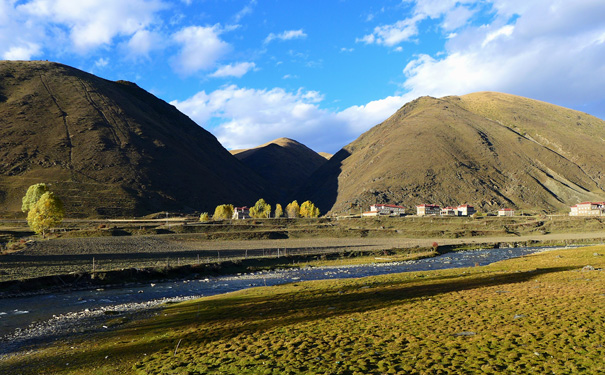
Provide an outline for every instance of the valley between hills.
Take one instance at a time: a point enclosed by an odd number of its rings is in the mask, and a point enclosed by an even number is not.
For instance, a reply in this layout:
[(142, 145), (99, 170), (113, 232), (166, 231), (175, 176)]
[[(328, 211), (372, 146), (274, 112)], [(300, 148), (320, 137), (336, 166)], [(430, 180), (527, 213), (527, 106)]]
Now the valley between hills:
[[(495, 92), (482, 92), (459, 96), (417, 98), (333, 155), (314, 151), (293, 139), (280, 138), (251, 149), (227, 151), (214, 136), (171, 105), (127, 81), (109, 81), (65, 65), (42, 61), (0, 61), (0, 321), (17, 328), (1, 338), (0, 373), (39, 374), (219, 374), (548, 373), (602, 373), (605, 342), (602, 283), (605, 254), (605, 217), (569, 217), (569, 207), (580, 202), (605, 202), (605, 122), (591, 115), (526, 98)], [(474, 250), (504, 253), (510, 248), (528, 247), (538, 253), (544, 245), (561, 248), (495, 263), (475, 261), (474, 267), (421, 271), (340, 280), (292, 281), (280, 286), (248, 285), (245, 290), (178, 303), (178, 299), (100, 307), (94, 305), (114, 294), (143, 295), (158, 285), (242, 281), (251, 274), (265, 275), (292, 270), (325, 269), (326, 275), (354, 265), (394, 265), (432, 259), (447, 267), (453, 256)], [(35, 235), (26, 225), (20, 201), (29, 186), (45, 182), (64, 202), (66, 220), (47, 238)], [(200, 212), (213, 212), (217, 205), (251, 206), (261, 197), (272, 205), (311, 200), (322, 211), (319, 218), (262, 218), (200, 221)], [(28, 321), (29, 306), (3, 307), (56, 299), (84, 290), (99, 295), (76, 301), (74, 307), (45, 322)], [(471, 217), (415, 217), (415, 205), (427, 203), (445, 206), (472, 205), (482, 214)], [(404, 205), (408, 216), (362, 218), (360, 212), (375, 204)], [(515, 217), (486, 216), (504, 207), (518, 210)]]

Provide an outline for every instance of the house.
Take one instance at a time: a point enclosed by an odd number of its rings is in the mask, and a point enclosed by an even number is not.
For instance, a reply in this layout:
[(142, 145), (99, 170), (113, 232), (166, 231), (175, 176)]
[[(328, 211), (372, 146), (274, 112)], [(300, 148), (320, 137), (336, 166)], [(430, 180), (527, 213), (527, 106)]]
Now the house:
[(416, 206), (418, 216), (435, 215), (439, 215), (441, 210), (439, 205), (429, 204), (422, 204)]
[(405, 207), (396, 205), (382, 204), (375, 204), (371, 206), (370, 207), (370, 212), (378, 212), (379, 215), (400, 216), (406, 215), (405, 214)]
[(362, 213), (362, 217), (373, 217), (378, 216), (381, 214), (377, 211), (367, 211)]
[(605, 202), (584, 202), (571, 206), (569, 216), (605, 216)]
[(235, 207), (234, 210), (233, 214), (232, 219), (236, 220), (241, 219), (246, 219), (250, 218), (249, 209), (249, 208), (245, 206), (243, 207)]
[(458, 212), (454, 207), (448, 206), (449, 207), (442, 208), (440, 214), (442, 216), (458, 216)]
[(498, 211), (498, 216), (514, 216), (515, 212), (513, 209), (509, 208), (503, 208)]
[(458, 216), (470, 216), (476, 213), (477, 212), (473, 206), (467, 205), (461, 205), (457, 207)]

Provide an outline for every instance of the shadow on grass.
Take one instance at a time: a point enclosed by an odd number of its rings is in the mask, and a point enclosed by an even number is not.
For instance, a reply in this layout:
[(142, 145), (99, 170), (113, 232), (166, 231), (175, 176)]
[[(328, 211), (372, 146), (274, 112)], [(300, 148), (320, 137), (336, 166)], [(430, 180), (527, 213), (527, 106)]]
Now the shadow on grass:
[[(162, 316), (122, 327), (114, 332), (99, 334), (98, 340), (115, 340), (119, 344), (109, 347), (103, 346), (87, 351), (70, 354), (70, 362), (86, 364), (93, 360), (101, 361), (105, 356), (120, 357), (124, 361), (132, 363), (142, 358), (143, 353), (173, 351), (177, 342), (181, 341), (180, 348), (203, 345), (219, 340), (228, 340), (244, 333), (251, 334), (302, 323), (311, 323), (327, 318), (356, 313), (361, 313), (408, 303), (419, 298), (426, 298), (442, 294), (510, 284), (527, 282), (540, 275), (568, 271), (578, 267), (554, 267), (525, 272), (518, 272), (495, 275), (475, 276), (447, 275), (434, 278), (397, 281), (386, 281), (368, 284), (344, 285), (339, 288), (321, 288), (318, 284), (306, 285), (291, 284), (287, 287), (295, 290), (274, 294), (262, 293), (258, 295), (248, 293), (216, 297), (167, 307)], [(27, 367), (27, 358), (23, 357), (16, 361)]]

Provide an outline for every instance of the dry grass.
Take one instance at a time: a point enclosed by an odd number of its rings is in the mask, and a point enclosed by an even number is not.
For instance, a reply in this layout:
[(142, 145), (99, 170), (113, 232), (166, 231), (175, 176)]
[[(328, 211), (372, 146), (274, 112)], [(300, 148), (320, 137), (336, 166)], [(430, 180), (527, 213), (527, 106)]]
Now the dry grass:
[[(554, 251), (475, 268), (401, 274), (349, 280), (307, 282), (267, 288), (259, 288), (168, 306), (157, 318), (123, 325), (114, 332), (70, 339), (24, 356), (7, 359), (0, 366), (0, 372), (7, 369), (23, 373), (94, 374), (108, 373), (167, 374), (292, 374), (473, 373), (602, 373), (605, 369), (602, 359), (605, 354), (605, 312), (602, 308), (605, 298), (605, 246)], [(596, 270), (582, 270), (589, 264)]]

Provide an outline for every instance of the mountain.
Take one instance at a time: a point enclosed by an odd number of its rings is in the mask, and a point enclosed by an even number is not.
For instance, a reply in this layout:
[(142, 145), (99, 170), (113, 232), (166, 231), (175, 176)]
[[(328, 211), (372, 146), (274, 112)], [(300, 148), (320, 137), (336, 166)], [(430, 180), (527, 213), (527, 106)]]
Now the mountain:
[(387, 120), (371, 129), (342, 149), (312, 175), (309, 183), (301, 189), (300, 195), (314, 201), (322, 211), (343, 212), (376, 203), (403, 204), (413, 212), (415, 204), (429, 203), (445, 205), (470, 204), (485, 210), (494, 210), (500, 207), (512, 207), (549, 212), (566, 210), (571, 205), (581, 201), (605, 200), (605, 122), (587, 114), (526, 98), (493, 92), (481, 92), (458, 97), (454, 96), (440, 98), (422, 97), (405, 105)]
[(51, 183), (51, 189), (63, 199), (69, 217), (142, 215), (163, 210), (212, 210), (220, 203), (250, 204), (266, 194), (266, 182), (230, 154), (214, 137), (172, 106), (150, 94), (133, 83), (122, 81), (112, 82), (61, 64), (40, 61), (31, 62), (1, 61), (0, 66), (0, 212), (19, 212), (22, 197), (29, 185), (40, 182)]
[(334, 155), (329, 153), (323, 152), (318, 152), (319, 155), (323, 157), (327, 160), (328, 160)]
[(319, 167), (326, 162), (326, 158), (320, 155), (299, 142), (286, 138), (279, 138), (252, 149), (238, 150), (232, 150), (231, 153), (249, 167), (269, 182), (274, 188), (277, 201), (282, 203), (282, 205), (297, 198), (293, 195), (309, 177)]

